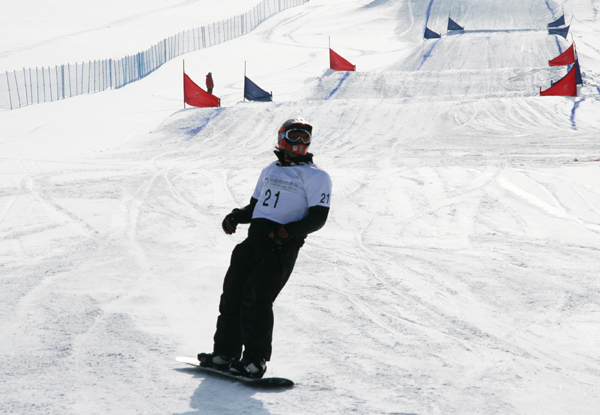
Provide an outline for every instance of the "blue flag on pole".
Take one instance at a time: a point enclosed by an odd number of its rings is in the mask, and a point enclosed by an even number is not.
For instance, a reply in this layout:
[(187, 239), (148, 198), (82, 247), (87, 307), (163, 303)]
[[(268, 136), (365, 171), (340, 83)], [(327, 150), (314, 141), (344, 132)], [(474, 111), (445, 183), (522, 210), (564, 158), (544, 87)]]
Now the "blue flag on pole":
[(447, 30), (464, 30), (464, 28), (463, 27), (459, 25), (449, 17), (448, 20), (448, 25)]
[(582, 85), (582, 77), (579, 64), (578, 59), (575, 61), (576, 71), (576, 81), (577, 85)]
[(563, 28), (549, 28), (548, 30), (549, 34), (554, 35), (558, 35), (564, 37), (566, 40), (569, 30), (570, 26), (567, 26)]
[(441, 38), (441, 35), (433, 31), (426, 27), (425, 29), (424, 38), (426, 39), (437, 38)]
[(262, 89), (249, 79), (250, 78), (245, 77), (244, 94), (244, 98), (253, 101), (267, 102), (272, 101), (272, 93), (267, 92)]
[(548, 28), (555, 27), (557, 27), (565, 25), (564, 14), (563, 15), (554, 21), (550, 23), (547, 24)]

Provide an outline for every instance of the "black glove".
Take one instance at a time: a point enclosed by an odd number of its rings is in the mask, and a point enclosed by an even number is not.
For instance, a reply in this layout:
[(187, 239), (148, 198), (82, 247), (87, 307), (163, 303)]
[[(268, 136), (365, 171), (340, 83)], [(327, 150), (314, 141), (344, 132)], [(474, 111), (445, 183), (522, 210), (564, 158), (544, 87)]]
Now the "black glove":
[(282, 245), (286, 242), (288, 241), (289, 235), (287, 231), (284, 226), (280, 226), (280, 227), (274, 229), (270, 232), (268, 236), (278, 245)]
[(235, 213), (235, 209), (234, 211), (227, 215), (223, 221), (222, 223), (222, 227), (225, 233), (229, 235), (230, 235), (236, 232), (236, 228), (238, 224)]

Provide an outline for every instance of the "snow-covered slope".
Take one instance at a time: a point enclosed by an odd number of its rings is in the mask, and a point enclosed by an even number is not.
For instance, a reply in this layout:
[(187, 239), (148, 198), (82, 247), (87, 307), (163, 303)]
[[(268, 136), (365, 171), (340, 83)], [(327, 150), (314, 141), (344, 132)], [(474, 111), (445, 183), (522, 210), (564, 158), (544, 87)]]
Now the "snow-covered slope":
[[(247, 36), (185, 56), (187, 72), (200, 84), (205, 73), (212, 70), (223, 106), (215, 109), (182, 108), (181, 60), (170, 62), (144, 80), (116, 90), (0, 113), (0, 412), (20, 414), (171, 414), (566, 414), (596, 414), (599, 399), (600, 285), (597, 279), (600, 240), (599, 95), (600, 66), (598, 0), (572, 0), (564, 5), (577, 44), (585, 83), (579, 98), (539, 97), (537, 91), (564, 74), (565, 68), (549, 69), (546, 63), (570, 43), (543, 32), (559, 4), (542, 0), (387, 0), (311, 0), (308, 4), (278, 14)], [(284, 120), (299, 114), (315, 125), (314, 153), (317, 163), (331, 174), (334, 186), (333, 205), (327, 226), (307, 239), (293, 275), (277, 302), (274, 353), (268, 374), (293, 378), (296, 388), (280, 392), (260, 391), (190, 371), (173, 360), (176, 355), (210, 350), (222, 280), (232, 247), (244, 238), (244, 231), (228, 237), (220, 229), (221, 219), (233, 208), (247, 204), (262, 166), (271, 161), (276, 129)], [(242, 101), (244, 60), (251, 79), (275, 95), (273, 104)], [(357, 65), (358, 72), (347, 74), (328, 71), (328, 37), (334, 50)], [(153, 27), (116, 10), (108, 21), (122, 21), (126, 33), (150, 33)], [(447, 13), (466, 28), (464, 33), (445, 36)], [(422, 41), (424, 24), (445, 34), (442, 39)], [(25, 66), (16, 52), (1, 70)], [(100, 31), (106, 46), (120, 40)], [(232, 6), (246, 11), (246, 2), (229, 0)], [(204, 1), (186, 3), (209, 7)]]

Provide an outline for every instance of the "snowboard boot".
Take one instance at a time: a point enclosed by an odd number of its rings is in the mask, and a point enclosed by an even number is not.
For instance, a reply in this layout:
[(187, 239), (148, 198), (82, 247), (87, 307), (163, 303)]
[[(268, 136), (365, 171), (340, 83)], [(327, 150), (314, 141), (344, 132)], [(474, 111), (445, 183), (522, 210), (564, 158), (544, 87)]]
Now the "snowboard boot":
[(266, 371), (267, 367), (264, 359), (258, 360), (251, 360), (247, 358), (243, 358), (243, 359), (235, 361), (231, 364), (229, 371), (234, 374), (245, 377), (254, 378), (262, 378)]
[(219, 370), (224, 371), (228, 371), (230, 367), (231, 363), (235, 361), (235, 358), (231, 358), (226, 356), (220, 355), (213, 353), (200, 353), (197, 357), (200, 363), (200, 366), (206, 367), (210, 367)]

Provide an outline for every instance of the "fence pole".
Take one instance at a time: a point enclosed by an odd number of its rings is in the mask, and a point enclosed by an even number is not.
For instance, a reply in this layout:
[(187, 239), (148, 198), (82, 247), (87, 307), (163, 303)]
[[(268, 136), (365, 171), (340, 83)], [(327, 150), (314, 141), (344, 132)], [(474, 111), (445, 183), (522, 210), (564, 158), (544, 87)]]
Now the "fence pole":
[(39, 105), (40, 100), (39, 93), (39, 80), (38, 67), (36, 67), (36, 80), (37, 98), (37, 102)]
[(21, 108), (22, 105), (21, 104), (20, 95), (18, 86), (18, 82), (16, 74), (16, 71), (13, 71), (17, 93), (17, 96), (19, 104), (19, 108)]
[(56, 85), (56, 99), (57, 101), (60, 100), (60, 96), (59, 83), (60, 83), (58, 75), (58, 67), (59, 66), (55, 65), (55, 69)]
[(48, 67), (48, 78), (49, 84), (48, 86), (50, 94), (50, 102), (53, 102), (53, 97), (52, 84), (52, 80), (51, 69), (52, 68)]
[(24, 80), (25, 90), (26, 105), (29, 105), (29, 100), (27, 87), (27, 83), (26, 72), (25, 68), (23, 68), (23, 76)]
[[(23, 68), (23, 75), (25, 91), (26, 105), (30, 105), (30, 96), (27, 81), (27, 73), (25, 68)], [(31, 102), (32, 104), (32, 99)]]
[[(66, 66), (66, 78), (68, 82), (69, 99), (72, 96), (71, 79), (70, 64), (69, 62)], [(66, 84), (65, 87), (66, 89)]]
[(32, 79), (31, 68), (29, 68), (30, 87), (30, 92), (31, 102), (33, 105), (33, 86)]
[(12, 98), (10, 88), (10, 83), (8, 77), (8, 73), (6, 70), (5, 73), (7, 82), (8, 90), (9, 101), (11, 109), (12, 111), (13, 107), (12, 102)]
[(42, 72), (43, 88), (44, 102), (46, 102), (46, 95), (45, 80), (44, 67), (42, 67)]

